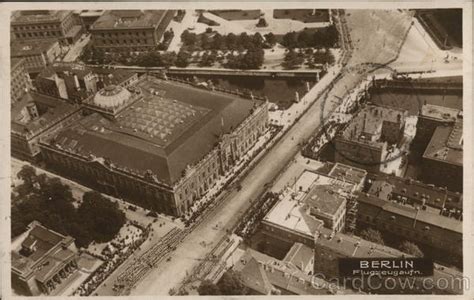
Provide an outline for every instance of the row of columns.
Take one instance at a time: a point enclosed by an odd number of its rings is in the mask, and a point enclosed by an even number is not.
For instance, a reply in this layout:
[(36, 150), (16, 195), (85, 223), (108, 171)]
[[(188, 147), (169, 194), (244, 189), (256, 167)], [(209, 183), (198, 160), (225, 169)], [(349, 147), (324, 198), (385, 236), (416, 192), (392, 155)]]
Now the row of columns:
[(78, 268), (77, 264), (75, 260), (73, 260), (68, 263), (58, 272), (52, 276), (49, 280), (44, 283), (39, 283), (39, 287), (44, 293), (48, 295), (55, 289), (57, 285), (61, 284), (62, 280), (66, 279), (70, 275)]

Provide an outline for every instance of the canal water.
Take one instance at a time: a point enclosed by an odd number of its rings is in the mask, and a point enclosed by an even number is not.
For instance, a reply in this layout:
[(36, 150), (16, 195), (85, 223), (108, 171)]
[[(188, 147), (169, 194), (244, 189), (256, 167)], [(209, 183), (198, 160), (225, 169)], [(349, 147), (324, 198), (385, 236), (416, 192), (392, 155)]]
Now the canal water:
[[(295, 102), (296, 92), (298, 92), (300, 99), (306, 94), (308, 84), (309, 88), (313, 87), (317, 80), (310, 78), (279, 78), (255, 76), (211, 75), (200, 75), (195, 77), (200, 81), (206, 81), (211, 80), (216, 87), (247, 93), (252, 92), (253, 96), (267, 97), (270, 102), (277, 104), (280, 109), (285, 109), (291, 106), (291, 104)], [(186, 80), (188, 79), (192, 80), (194, 76), (188, 75), (178, 75), (174, 74), (170, 76)]]

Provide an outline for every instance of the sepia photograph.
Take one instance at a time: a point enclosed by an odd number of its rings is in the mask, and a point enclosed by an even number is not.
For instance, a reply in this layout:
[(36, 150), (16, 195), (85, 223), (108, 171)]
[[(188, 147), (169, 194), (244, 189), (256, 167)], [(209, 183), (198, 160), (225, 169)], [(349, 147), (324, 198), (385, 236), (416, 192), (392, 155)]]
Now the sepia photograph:
[(462, 231), (467, 212), (467, 228), (472, 226), (472, 213), (465, 204), (472, 198), (472, 186), (463, 179), (464, 144), (472, 151), (472, 68), (472, 22), (472, 2), (444, 8), (429, 2), (419, 7), (388, 5), (329, 5), (307, 2), (295, 6), (282, 2), (243, 5), (215, 2), (211, 5), (134, 3), (123, 6), (101, 2), (10, 6), (1, 27), (10, 35), (1, 42), (10, 57), (2, 57), (5, 90), (11, 90), (3, 103), (7, 124), (3, 131), (7, 180), (4, 191), (5, 223), (2, 233), (2, 297), (9, 298), (24, 296), (145, 296), (344, 295), (470, 295), (472, 243), (464, 244), (473, 236)]

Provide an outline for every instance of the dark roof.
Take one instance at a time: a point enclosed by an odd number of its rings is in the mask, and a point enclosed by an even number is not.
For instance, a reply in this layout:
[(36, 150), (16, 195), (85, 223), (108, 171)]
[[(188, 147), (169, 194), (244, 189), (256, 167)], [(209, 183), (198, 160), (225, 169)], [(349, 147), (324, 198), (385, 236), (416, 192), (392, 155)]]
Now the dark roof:
[(23, 57), (35, 55), (39, 55), (46, 52), (54, 46), (54, 44), (58, 43), (57, 39), (49, 39), (45, 39), (31, 40), (13, 40), (11, 43), (11, 57), (17, 58), (19, 57)]
[[(70, 244), (73, 240), (71, 237), (62, 235), (43, 226), (35, 221), (29, 226), (31, 228), (26, 237), (21, 244), (21, 248), (12, 251), (12, 267), (18, 271), (25, 274), (31, 271), (35, 272), (35, 276), (40, 276), (40, 278), (46, 278), (53, 271), (65, 261), (75, 255), (75, 253), (66, 248), (59, 247), (60, 244)], [(33, 249), (32, 253), (25, 255), (22, 249)]]
[(427, 158), (461, 166), (463, 163), (463, 123), (461, 119), (455, 123), (454, 126), (438, 126), (434, 132), (432, 137), (424, 153), (423, 158)]
[(162, 20), (167, 10), (110, 10), (112, 11), (107, 11), (98, 18), (91, 27), (91, 29), (102, 30), (120, 29), (147, 28), (153, 28), (157, 26)]
[(371, 195), (361, 193), (357, 193), (359, 205), (359, 209), (364, 215), (369, 215), (383, 223), (392, 222), (395, 220), (398, 226), (404, 226), (411, 229), (419, 227), (418, 229), (422, 229), (426, 226), (429, 226), (431, 234), (437, 234), (433, 232), (441, 228), (439, 234), (446, 234), (447, 231), (458, 233), (462, 233), (462, 222), (458, 220), (425, 210), (417, 209), (411, 206), (403, 205), (390, 201), (383, 200)]
[(393, 189), (393, 185), (385, 181), (381, 180), (376, 180), (378, 181), (373, 182), (368, 192), (380, 198), (388, 201), (391, 194)]
[(366, 170), (351, 166), (340, 163), (336, 163), (328, 174), (328, 176), (330, 176), (338, 179), (341, 180), (347, 181), (358, 185), (364, 180), (367, 174)]
[[(282, 261), (249, 248), (240, 259), (235, 268), (240, 274), (243, 281), (246, 286), (262, 294), (267, 294), (275, 288), (282, 290), (282, 294), (308, 295), (327, 294), (330, 290), (329, 283), (322, 279), (310, 276), (303, 272), (292, 264), (286, 261)], [(349, 290), (340, 290), (343, 292), (349, 292)]]
[(12, 25), (23, 24), (35, 23), (39, 23), (59, 22), (65, 19), (67, 15), (71, 13), (71, 11), (65, 10), (26, 10), (24, 11), (16, 11), (12, 16)]
[[(79, 109), (78, 107), (56, 98), (31, 92), (26, 94), (17, 102), (12, 105), (11, 112), (11, 131), (16, 134), (25, 136), (28, 138), (35, 136), (40, 133), (49, 128), (58, 122)], [(39, 107), (40, 114), (38, 119), (27, 121), (24, 118), (23, 114), (26, 108), (30, 103), (35, 103), (37, 107)]]
[(334, 215), (343, 204), (346, 200), (337, 191), (339, 187), (332, 185), (313, 185), (307, 195), (305, 196), (304, 201), (306, 204), (310, 206), (311, 212), (315, 211), (315, 212), (323, 214)]
[[(167, 81), (142, 81), (137, 85), (142, 88), (144, 99), (138, 101), (122, 111), (116, 120), (112, 121), (102, 117), (98, 114), (93, 114), (63, 130), (56, 136), (55, 143), (59, 143), (65, 150), (72, 142), (74, 151), (87, 155), (92, 154), (98, 157), (109, 158), (112, 163), (119, 167), (135, 170), (141, 174), (149, 170), (156, 174), (159, 180), (168, 184), (172, 184), (182, 177), (182, 173), (188, 165), (196, 163), (214, 148), (219, 140), (221, 133), (229, 133), (239, 125), (251, 112), (256, 102), (224, 94), (217, 93)], [(144, 105), (152, 102), (161, 103), (173, 103), (180, 107), (189, 106), (194, 107), (197, 112), (203, 109), (204, 114), (198, 114), (194, 117), (190, 116), (181, 123), (176, 124), (165, 142), (157, 137), (141, 132), (130, 130), (136, 123), (146, 132), (148, 126), (154, 124), (152, 120), (146, 119), (148, 115), (131, 113)], [(160, 91), (161, 96), (150, 95), (149, 91), (150, 87)], [(224, 127), (220, 126), (223, 119)]]
[(286, 255), (282, 260), (291, 263), (296, 266), (296, 267), (302, 271), (306, 270), (305, 269), (314, 257), (314, 253), (312, 249), (309, 247), (301, 243), (295, 243), (290, 249)]
[(23, 58), (18, 58), (12, 57), (11, 60), (11, 65), (10, 63), (11, 69), (12, 70), (23, 62)]
[(240, 271), (240, 275), (244, 285), (253, 290), (265, 295), (269, 294), (272, 290), (272, 286), (268, 279), (267, 275), (261, 263), (259, 263), (255, 258), (251, 257), (246, 260), (245, 264)]
[[(425, 198), (425, 204), (437, 208), (442, 208), (442, 207), (446, 197), (446, 206), (462, 209), (462, 194), (449, 191), (441, 187), (436, 187), (432, 184), (428, 184), (412, 179), (406, 179), (391, 175), (379, 174), (374, 183), (381, 182), (387, 182), (391, 187), (391, 193), (394, 194), (404, 196), (421, 204)], [(369, 194), (375, 194), (377, 188), (369, 189)]]
[[(353, 257), (368, 258), (372, 257), (376, 258), (385, 257), (400, 257), (404, 254), (398, 250), (371, 242), (355, 236), (351, 236), (341, 233), (334, 234), (332, 230), (323, 227), (318, 230), (319, 232), (319, 236), (316, 241), (316, 244), (330, 249), (346, 257)], [(316, 247), (316, 252), (318, 251)]]

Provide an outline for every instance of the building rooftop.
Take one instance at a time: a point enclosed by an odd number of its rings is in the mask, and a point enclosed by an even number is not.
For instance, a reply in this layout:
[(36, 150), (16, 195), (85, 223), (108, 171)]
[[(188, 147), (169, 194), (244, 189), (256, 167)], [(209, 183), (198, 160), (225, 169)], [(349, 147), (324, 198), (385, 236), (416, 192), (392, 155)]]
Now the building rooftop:
[(316, 232), (317, 239), (315, 244), (331, 249), (335, 252), (347, 257), (373, 258), (388, 257), (401, 257), (404, 253), (392, 248), (374, 243), (355, 236), (351, 236), (341, 233), (334, 234), (332, 230), (326, 228), (322, 228)]
[(12, 15), (11, 19), (12, 21), (12, 25), (22, 24), (37, 23), (62, 22), (67, 15), (71, 13), (71, 11), (63, 10), (26, 10), (24, 11), (15, 11)]
[[(432, 184), (428, 184), (412, 179), (406, 179), (391, 175), (379, 174), (376, 180), (369, 191), (369, 193), (375, 195), (380, 186), (378, 185), (390, 185), (386, 190), (393, 194), (405, 196), (417, 200), (421, 204), (425, 198), (425, 203), (426, 205), (438, 208), (442, 208), (444, 202), (447, 208), (453, 208), (462, 209), (462, 202), (463, 204), (462, 194), (449, 191), (441, 187), (436, 187)], [(401, 200), (396, 196), (391, 196), (397, 200)], [(380, 194), (379, 198), (383, 198)]]
[(103, 13), (99, 18), (91, 27), (91, 29), (102, 30), (119, 29), (148, 28), (154, 28), (158, 26), (162, 20), (167, 10), (110, 10)]
[(84, 10), (79, 14), (81, 18), (82, 17), (97, 17), (101, 16), (104, 12), (104, 10)]
[[(32, 271), (35, 272), (35, 278), (39, 280), (45, 279), (58, 266), (64, 261), (74, 255), (74, 254), (71, 250), (58, 247), (60, 243), (69, 243), (73, 241), (72, 237), (65, 236), (48, 229), (37, 222), (33, 222), (30, 225), (30, 230), (26, 233), (26, 237), (21, 244), (22, 245), (12, 251), (12, 268), (18, 272), (24, 274), (26, 274)], [(38, 263), (42, 263), (39, 267), (35, 267)]]
[(436, 105), (428, 104), (426, 104), (422, 106), (421, 113), (420, 111), (421, 116), (447, 122), (455, 122), (458, 117), (458, 116), (461, 111), (457, 109), (450, 108)]
[(299, 270), (304, 271), (308, 265), (310, 265), (314, 259), (314, 254), (313, 249), (301, 243), (295, 243), (290, 249), (283, 259), (286, 262), (291, 263), (299, 269)]
[(380, 198), (380, 199), (389, 200), (389, 198), (394, 188), (394, 186), (388, 182), (381, 180), (376, 180), (378, 181), (374, 181), (369, 190), (368, 193), (376, 196)]
[[(168, 184), (173, 184), (182, 177), (183, 172), (188, 165), (195, 164), (214, 148), (221, 138), (221, 134), (229, 133), (239, 125), (261, 102), (248, 100), (228, 95), (195, 88), (187, 85), (168, 81), (154, 80), (145, 80), (138, 83), (134, 86), (141, 90), (141, 96), (118, 114), (115, 119), (108, 119), (97, 113), (93, 113), (80, 121), (63, 130), (52, 141), (61, 148), (76, 154), (106, 158), (114, 165), (139, 174), (143, 174), (150, 171), (156, 175), (159, 181)], [(141, 156), (140, 160), (134, 159)]]
[[(80, 109), (76, 106), (56, 98), (31, 92), (26, 94), (17, 102), (12, 105), (11, 110), (11, 132), (20, 135), (25, 136), (28, 138), (35, 136), (40, 133), (49, 128), (67, 116)], [(39, 113), (39, 117), (36, 119), (31, 119), (27, 112), (27, 106), (32, 104), (31, 103), (35, 104)]]
[(367, 176), (367, 172), (366, 170), (351, 166), (339, 163), (336, 163), (329, 173), (328, 172), (328, 176), (336, 178), (352, 183), (356, 185), (360, 185), (364, 181), (366, 176)]
[[(358, 193), (359, 210), (363, 210), (370, 215), (377, 219), (379, 222), (387, 224), (392, 222), (396, 222), (398, 226), (404, 226), (408, 228), (417, 228), (423, 229), (428, 225), (432, 234), (437, 230), (442, 229), (438, 234), (445, 234), (445, 230), (447, 230), (462, 234), (462, 222), (453, 218), (446, 217), (428, 210), (417, 209), (411, 206), (403, 205), (397, 203), (393, 201), (384, 200), (372, 195), (362, 193)], [(365, 209), (368, 206), (369, 211)]]
[[(259, 252), (252, 249), (247, 249), (235, 266), (235, 270), (239, 272), (243, 281), (246, 286), (263, 294), (268, 294), (274, 290), (279, 289), (282, 295), (288, 294), (303, 295), (312, 295), (334, 293), (353, 293), (353, 291), (346, 289), (333, 289), (335, 285), (331, 285), (322, 279), (308, 275), (299, 269), (292, 263), (286, 261), (282, 261)], [(312, 259), (312, 251), (310, 250)]]
[(314, 185), (310, 191), (303, 200), (308, 207), (309, 205), (311, 214), (330, 216), (334, 215), (346, 201), (344, 197), (340, 194), (334, 186), (327, 184), (329, 185)]
[(406, 111), (397, 110), (393, 108), (369, 105), (365, 107), (352, 119), (348, 125), (342, 132), (342, 136), (344, 139), (363, 143), (377, 145), (382, 143), (381, 139), (382, 127), (384, 122), (399, 123), (401, 127), (404, 122)]
[(434, 132), (432, 137), (424, 153), (423, 158), (433, 159), (460, 166), (463, 166), (463, 124), (462, 119), (456, 122), (453, 126), (438, 126)]
[(10, 67), (11, 65), (11, 70), (12, 70), (22, 63), (23, 61), (23, 59), (21, 58), (11, 58), (11, 62)]
[(324, 225), (323, 221), (314, 216), (317, 208), (321, 214), (333, 214), (345, 201), (344, 196), (353, 190), (353, 184), (329, 177), (306, 171), (298, 179), (292, 189), (281, 198), (267, 214), (264, 218), (265, 221), (298, 233), (309, 236), (313, 236), (316, 231)]
[(55, 39), (41, 39), (39, 40), (13, 40), (11, 44), (11, 57), (17, 58), (21, 57), (37, 55), (44, 53), (50, 49), (59, 42)]

